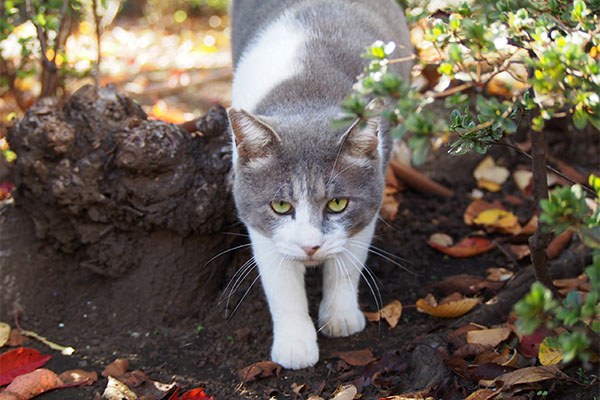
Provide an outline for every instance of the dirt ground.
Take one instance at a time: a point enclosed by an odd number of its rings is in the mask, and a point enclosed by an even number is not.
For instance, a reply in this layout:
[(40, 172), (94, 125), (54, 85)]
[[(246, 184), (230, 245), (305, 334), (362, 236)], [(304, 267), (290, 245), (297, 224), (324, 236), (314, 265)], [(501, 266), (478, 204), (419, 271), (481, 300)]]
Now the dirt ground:
[[(395, 256), (381, 257), (372, 253), (368, 261), (384, 305), (397, 298), (405, 306), (400, 324), (391, 330), (386, 323), (369, 323), (364, 331), (351, 337), (332, 339), (319, 335), (320, 360), (315, 367), (297, 371), (282, 370), (280, 374), (244, 384), (236, 371), (259, 361), (268, 360), (272, 336), (270, 316), (259, 282), (250, 288), (256, 277), (256, 270), (249, 274), (230, 300), (229, 311), (243, 298), (234, 315), (226, 318), (226, 298), (229, 293), (224, 285), (232, 280), (235, 272), (250, 255), (249, 250), (238, 250), (237, 261), (230, 266), (220, 296), (204, 303), (197, 314), (178, 319), (172, 326), (166, 326), (159, 320), (142, 328), (125, 320), (112, 321), (99, 312), (107, 305), (96, 297), (94, 303), (78, 299), (74, 304), (56, 304), (50, 299), (38, 310), (28, 310), (19, 318), (23, 328), (33, 330), (60, 344), (75, 347), (74, 356), (63, 356), (32, 340), (26, 344), (54, 357), (46, 366), (57, 372), (77, 368), (99, 372), (115, 358), (128, 358), (132, 364), (130, 370), (140, 369), (154, 380), (167, 383), (175, 381), (186, 390), (200, 386), (216, 399), (306, 399), (315, 393), (327, 399), (341, 383), (355, 383), (357, 369), (343, 364), (334, 356), (337, 352), (370, 349), (376, 357), (396, 357), (399, 368), (378, 382), (364, 386), (362, 399), (375, 399), (410, 389), (417, 368), (407, 360), (407, 355), (422, 343), (424, 335), (442, 331), (451, 322), (431, 317), (410, 306), (431, 291), (430, 285), (446, 277), (462, 273), (484, 276), (486, 267), (523, 268), (526, 262), (513, 266), (503, 252), (497, 249), (473, 258), (456, 259), (445, 256), (427, 245), (426, 240), (434, 232), (445, 232), (458, 239), (473, 231), (463, 223), (462, 214), (471, 200), (469, 194), (476, 185), (471, 173), (481, 156), (453, 157), (443, 154), (443, 150), (421, 170), (456, 192), (451, 199), (423, 194), (406, 187), (398, 196), (401, 201), (398, 217), (391, 223), (379, 221), (374, 247)], [(550, 139), (551, 150), (576, 167), (589, 171), (597, 170), (597, 137), (582, 142), (585, 146), (574, 145), (569, 136), (558, 134)], [(107, 380), (102, 378), (92, 386), (59, 390), (40, 395), (38, 399), (91, 399), (103, 392)], [(51, 270), (57, 275), (54, 282), (60, 281), (60, 274), (75, 273), (44, 258), (43, 246), (31, 243), (33, 251), (14, 249), (23, 253), (23, 263)], [(584, 389), (573, 386), (557, 385), (545, 399), (595, 399), (598, 395), (598, 386)], [(315, 268), (308, 273), (307, 282), (312, 316), (316, 315), (320, 291), (319, 269)], [(477, 387), (455, 377), (439, 398), (457, 399), (465, 398), (457, 388), (464, 384), (471, 392)], [(527, 161), (503, 149), (493, 149), (492, 154), (511, 170)], [(363, 282), (360, 297), (363, 311), (376, 311), (376, 302), (368, 285)], [(512, 180), (498, 193), (486, 193), (485, 200), (503, 199), (507, 194), (521, 196)], [(523, 221), (531, 215), (531, 205), (525, 202), (514, 210)], [(22, 236), (28, 234), (27, 221), (18, 224)], [(29, 295), (45, 292), (44, 288), (32, 287)], [(2, 313), (3, 319), (10, 323), (10, 313), (5, 309)], [(299, 394), (294, 392), (295, 385), (307, 385)], [(236, 245), (248, 242), (242, 235)], [(131, 304), (125, 303), (120, 306), (126, 310)]]

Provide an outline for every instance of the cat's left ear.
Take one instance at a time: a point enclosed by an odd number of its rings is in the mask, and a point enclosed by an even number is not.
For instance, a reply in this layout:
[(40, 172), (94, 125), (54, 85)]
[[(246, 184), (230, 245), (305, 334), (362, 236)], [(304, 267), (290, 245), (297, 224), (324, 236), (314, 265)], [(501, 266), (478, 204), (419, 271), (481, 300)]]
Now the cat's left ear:
[(231, 108), (228, 111), (229, 120), (234, 136), (235, 145), (239, 156), (244, 159), (258, 158), (267, 156), (270, 146), (281, 141), (280, 137), (273, 128), (257, 117), (243, 110), (238, 110)]
[(341, 138), (344, 152), (354, 157), (374, 157), (379, 155), (378, 151), (379, 139), (380, 117), (377, 115), (367, 119), (366, 121), (355, 121)]

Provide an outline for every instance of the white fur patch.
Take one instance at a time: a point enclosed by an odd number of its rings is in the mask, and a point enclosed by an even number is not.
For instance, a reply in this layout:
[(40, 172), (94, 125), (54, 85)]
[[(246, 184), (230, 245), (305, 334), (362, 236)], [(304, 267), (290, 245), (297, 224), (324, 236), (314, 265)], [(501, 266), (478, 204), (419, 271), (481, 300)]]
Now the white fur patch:
[(259, 34), (258, 38), (246, 48), (235, 71), (232, 88), (232, 107), (252, 112), (257, 105), (269, 91), (282, 82), (296, 75), (298, 71), (300, 56), (300, 49), (305, 39), (304, 28), (287, 15), (285, 13)]

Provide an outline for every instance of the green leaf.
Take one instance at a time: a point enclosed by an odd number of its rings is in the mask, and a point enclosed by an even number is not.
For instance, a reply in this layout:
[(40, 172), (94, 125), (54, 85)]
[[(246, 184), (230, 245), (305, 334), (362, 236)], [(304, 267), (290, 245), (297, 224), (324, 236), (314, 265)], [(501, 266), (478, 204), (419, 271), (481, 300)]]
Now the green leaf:
[(584, 128), (587, 124), (588, 119), (587, 114), (581, 109), (576, 109), (574, 113), (573, 114), (573, 122), (576, 128), (580, 130)]

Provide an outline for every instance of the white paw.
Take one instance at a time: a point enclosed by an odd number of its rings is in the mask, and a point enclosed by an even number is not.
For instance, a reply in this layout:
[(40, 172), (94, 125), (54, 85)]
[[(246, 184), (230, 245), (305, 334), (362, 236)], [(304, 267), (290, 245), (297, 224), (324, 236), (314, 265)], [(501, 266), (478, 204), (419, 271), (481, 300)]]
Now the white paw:
[(343, 309), (333, 312), (330, 310), (326, 311), (320, 310), (319, 317), (320, 330), (325, 335), (331, 337), (345, 337), (361, 331), (365, 328), (366, 322), (363, 313), (357, 308), (353, 308), (349, 309)]
[(316, 335), (316, 331), (311, 319), (300, 322), (296, 321), (290, 321), (274, 332), (274, 341), (271, 353), (272, 360), (287, 369), (298, 369), (310, 367), (317, 363), (319, 356), (319, 352)]

